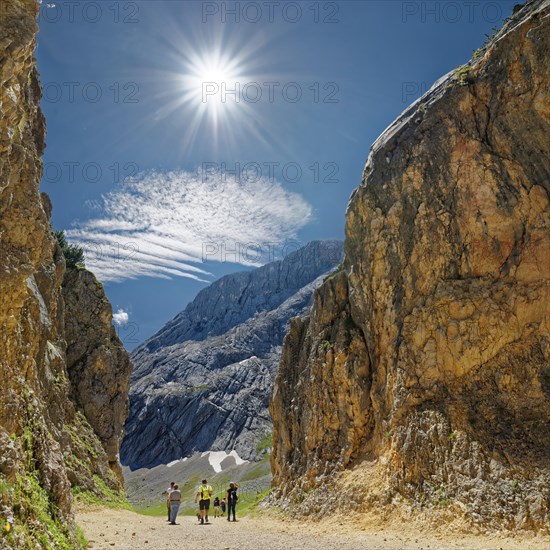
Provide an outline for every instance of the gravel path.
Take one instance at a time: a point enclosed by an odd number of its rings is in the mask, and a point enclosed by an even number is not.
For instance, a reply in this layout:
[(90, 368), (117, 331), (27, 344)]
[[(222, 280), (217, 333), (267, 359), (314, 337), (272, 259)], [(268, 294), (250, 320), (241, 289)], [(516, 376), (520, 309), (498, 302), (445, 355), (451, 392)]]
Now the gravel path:
[(95, 550), (174, 550), (200, 549), (205, 550), (477, 550), (548, 550), (550, 546), (549, 540), (534, 539), (524, 540), (497, 538), (469, 537), (465, 538), (455, 535), (444, 537), (434, 534), (430, 539), (411, 532), (378, 532), (352, 531), (350, 527), (335, 523), (330, 524), (300, 523), (293, 521), (284, 521), (265, 516), (253, 518), (246, 517), (235, 523), (229, 523), (223, 518), (212, 520), (211, 524), (202, 526), (189, 516), (178, 518), (179, 525), (171, 526), (163, 518), (144, 516), (125, 510), (94, 509), (77, 513), (77, 522), (83, 529), (90, 543), (89, 548)]

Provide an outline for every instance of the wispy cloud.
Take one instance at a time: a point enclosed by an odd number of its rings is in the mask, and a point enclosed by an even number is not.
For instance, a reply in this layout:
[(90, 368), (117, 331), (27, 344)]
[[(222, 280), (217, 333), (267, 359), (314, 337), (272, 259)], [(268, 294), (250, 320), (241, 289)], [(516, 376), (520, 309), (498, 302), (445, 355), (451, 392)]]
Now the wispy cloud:
[(125, 311), (122, 309), (118, 309), (117, 312), (113, 313), (113, 322), (118, 326), (124, 326), (128, 323), (129, 319), (129, 314)]
[(178, 276), (207, 281), (210, 274), (204, 267), (205, 250), (210, 252), (207, 259), (222, 261), (228, 260), (247, 265), (257, 265), (270, 259), (253, 254), (213, 254), (212, 250), (230, 250), (253, 243), (259, 248), (282, 243), (295, 238), (297, 231), (312, 219), (312, 208), (299, 194), (285, 190), (279, 182), (266, 179), (248, 183), (238, 182), (228, 174), (204, 174), (200, 171), (149, 172), (125, 182), (106, 195), (95, 206), (96, 216), (77, 224), (65, 233), (70, 240), (84, 248), (87, 266), (102, 281), (115, 281), (146, 276), (168, 278)]

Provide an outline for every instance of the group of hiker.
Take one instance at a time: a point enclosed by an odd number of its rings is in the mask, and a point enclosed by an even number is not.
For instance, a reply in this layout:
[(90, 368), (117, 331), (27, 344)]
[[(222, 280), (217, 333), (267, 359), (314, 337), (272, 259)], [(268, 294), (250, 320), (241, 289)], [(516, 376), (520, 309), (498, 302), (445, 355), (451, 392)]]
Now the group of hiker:
[[(233, 518), (232, 521), (236, 522), (236, 506), (238, 499), (238, 483), (231, 482), (222, 499), (215, 495), (213, 502), (214, 518), (220, 517), (220, 509), (223, 517), (227, 509), (227, 521), (231, 521), (231, 514)], [(197, 491), (194, 502), (199, 504), (199, 510), (197, 513), (197, 518), (201, 524), (209, 523), (209, 513), (211, 501), (214, 492), (212, 486), (208, 484), (206, 479), (203, 479)], [(177, 483), (171, 482), (169, 487), (164, 493), (167, 497), (167, 506), (168, 520), (171, 525), (176, 525), (176, 520), (181, 503), (182, 496)]]

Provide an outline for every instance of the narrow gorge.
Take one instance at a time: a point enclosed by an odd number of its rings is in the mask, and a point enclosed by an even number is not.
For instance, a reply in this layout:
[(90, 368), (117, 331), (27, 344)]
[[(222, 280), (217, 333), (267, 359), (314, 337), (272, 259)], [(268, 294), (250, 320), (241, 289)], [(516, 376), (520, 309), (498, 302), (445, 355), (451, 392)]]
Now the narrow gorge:
[(130, 392), (130, 411), (121, 453), (123, 464), (133, 468), (152, 467), (190, 456), (194, 453), (210, 451), (236, 451), (241, 459), (256, 461), (262, 458), (271, 445), (271, 421), (268, 408), (270, 395), (280, 359), (282, 343), (290, 318), (304, 316), (310, 308), (313, 292), (341, 261), (343, 256), (343, 243), (339, 241), (314, 241), (281, 259), (252, 270), (226, 275), (200, 291), (194, 300), (182, 311), (132, 353), (134, 367)]
[[(422, 548), (500, 542), (504, 548), (542, 548), (550, 537), (550, 0), (526, 0), (464, 65), (451, 70), (399, 116), (373, 143), (361, 178), (368, 133), (356, 129), (380, 111), (380, 120), (392, 120), (396, 103), (362, 105), (392, 89), (383, 74), (368, 91), (364, 77), (380, 60), (376, 44), (404, 64), (399, 47), (354, 26), (370, 17), (419, 40), (417, 21), (404, 28), (391, 2), (328, 2), (321, 7), (341, 7), (342, 27), (321, 26), (330, 14), (303, 8), (316, 20), (285, 27), (262, 21), (257, 28), (277, 31), (257, 48), (260, 55), (314, 54), (321, 62), (313, 68), (307, 55), (296, 68), (315, 77), (313, 108), (290, 100), (260, 112), (261, 102), (235, 105), (199, 105), (206, 121), (200, 126), (196, 101), (208, 79), (232, 80), (255, 50), (221, 52), (226, 21), (214, 22), (211, 43), (201, 44), (184, 70), (175, 44), (214, 14), (197, 8), (217, 3), (151, 2), (109, 3), (97, 25), (79, 16), (47, 31), (50, 51), (78, 36), (72, 57), (39, 58), (44, 81), (86, 66), (81, 54), (91, 51), (102, 61), (78, 77), (113, 76), (104, 103), (61, 114), (63, 102), (53, 108), (57, 140), (56, 159), (63, 160), (68, 140), (80, 145), (74, 159), (101, 158), (115, 181), (91, 190), (71, 188), (71, 199), (56, 205), (40, 189), (47, 135), (36, 56), (38, 0), (0, 0), (0, 546), (1, 550), (211, 547), (196, 519), (195, 498), (199, 481), (207, 475), (214, 496), (225, 497), (229, 478), (239, 482), (238, 523), (211, 522), (211, 530), (226, 548)], [(270, 186), (229, 185), (213, 173), (198, 186), (201, 161), (238, 155), (308, 159), (303, 171), (322, 187), (270, 180)], [(124, 324), (142, 328), (139, 345), (128, 354), (113, 325), (113, 310), (101, 281), (72, 255), (64, 233), (54, 231), (51, 214), (79, 205), (64, 221), (79, 253), (83, 232), (115, 250), (116, 269), (97, 270)], [(237, 271), (205, 255), (205, 243), (291, 241), (299, 237), (313, 240), (282, 259)], [(346, 54), (352, 70), (341, 72), (345, 101), (318, 101), (324, 65), (335, 71)], [(173, 480), (181, 485), (181, 500), (174, 499), (179, 522), (166, 523), (165, 485)], [(127, 153), (140, 160), (140, 187), (124, 186), (133, 177), (119, 170)], [(415, 62), (429, 73), (459, 47), (449, 42), (436, 60)], [(357, 182), (349, 201), (342, 240), (344, 199)], [(133, 70), (143, 81), (121, 83)], [(99, 42), (114, 58), (94, 52)], [(91, 195), (96, 210), (83, 216)], [(105, 159), (117, 145), (115, 165)], [(182, 310), (158, 331), (159, 322)]]

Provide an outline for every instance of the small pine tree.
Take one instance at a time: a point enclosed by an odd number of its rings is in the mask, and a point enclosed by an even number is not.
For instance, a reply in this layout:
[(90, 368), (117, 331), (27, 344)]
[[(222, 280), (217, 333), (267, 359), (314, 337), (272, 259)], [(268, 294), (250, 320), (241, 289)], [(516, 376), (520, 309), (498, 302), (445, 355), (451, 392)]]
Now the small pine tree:
[(55, 231), (54, 234), (59, 244), (66, 261), (66, 265), (70, 268), (81, 269), (85, 268), (84, 252), (82, 248), (76, 245), (72, 245), (67, 242), (65, 234), (63, 230)]

